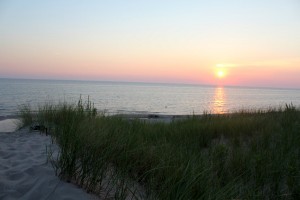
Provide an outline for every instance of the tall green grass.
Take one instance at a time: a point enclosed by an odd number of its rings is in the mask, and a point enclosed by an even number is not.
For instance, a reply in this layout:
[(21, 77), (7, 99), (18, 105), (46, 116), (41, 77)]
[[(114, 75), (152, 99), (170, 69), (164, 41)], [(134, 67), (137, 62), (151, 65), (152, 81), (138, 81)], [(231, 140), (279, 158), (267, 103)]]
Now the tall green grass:
[(56, 173), (63, 179), (77, 184), (89, 191), (100, 195), (117, 199), (218, 199), (296, 199), (300, 197), (300, 111), (292, 105), (288, 105), (284, 108), (252, 111), (240, 111), (232, 114), (214, 115), (205, 114), (200, 117), (192, 116), (188, 119), (166, 123), (148, 123), (142, 120), (130, 120), (112, 116), (98, 115), (90, 101), (84, 102), (80, 99), (77, 104), (69, 104), (63, 103), (56, 105), (47, 104), (39, 109), (38, 114), (39, 122), (52, 127), (52, 136), (60, 148), (60, 153), (55, 165)]
[(21, 123), (22, 125), (20, 126), (28, 126), (32, 124), (33, 122), (33, 113), (31, 108), (30, 105), (26, 104), (22, 104), (24, 105), (21, 105), (17, 108), (19, 109), (18, 114), (21, 118)]

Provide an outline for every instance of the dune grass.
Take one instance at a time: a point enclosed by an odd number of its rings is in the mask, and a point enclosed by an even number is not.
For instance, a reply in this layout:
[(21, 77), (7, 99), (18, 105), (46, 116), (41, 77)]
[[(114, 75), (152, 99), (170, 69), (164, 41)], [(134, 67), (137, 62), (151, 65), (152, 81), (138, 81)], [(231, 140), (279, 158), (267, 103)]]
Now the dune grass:
[[(65, 180), (76, 183), (88, 191), (117, 199), (210, 199), (297, 199), (300, 195), (300, 111), (292, 105), (288, 105), (284, 108), (253, 111), (242, 111), (230, 114), (216, 115), (205, 114), (201, 117), (191, 116), (190, 118), (169, 123), (150, 123), (140, 120), (130, 120), (113, 116), (107, 116), (97, 113), (90, 101), (85, 103), (80, 100), (77, 105), (63, 103), (56, 105), (46, 104), (39, 109), (37, 120), (52, 129), (52, 136), (60, 148), (59, 156), (54, 164), (57, 174)], [(31, 109), (25, 109), (24, 116), (26, 122)]]

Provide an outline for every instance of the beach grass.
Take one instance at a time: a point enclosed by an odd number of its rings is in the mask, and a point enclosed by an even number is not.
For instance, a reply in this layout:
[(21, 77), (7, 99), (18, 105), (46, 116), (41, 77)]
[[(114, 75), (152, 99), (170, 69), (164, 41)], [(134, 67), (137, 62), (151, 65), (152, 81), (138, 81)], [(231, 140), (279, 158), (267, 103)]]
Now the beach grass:
[[(93, 193), (117, 199), (235, 199), (297, 199), (300, 195), (300, 111), (291, 104), (281, 108), (262, 110), (239, 111), (234, 113), (218, 115), (205, 114), (201, 116), (193, 116), (180, 120), (175, 120), (170, 123), (159, 122), (153, 123), (138, 119), (131, 120), (121, 117), (98, 114), (90, 101), (83, 102), (80, 97), (79, 102), (74, 104), (62, 103), (56, 105), (52, 104), (47, 104), (41, 107), (37, 113), (37, 121), (50, 128), (52, 138), (60, 147), (59, 157), (53, 162), (57, 175), (63, 179), (72, 182)], [(29, 122), (31, 112), (28, 106), (22, 110), (22, 117), (24, 122)]]
[(20, 105), (18, 108), (19, 112), (18, 110), (18, 115), (20, 116), (21, 120), (20, 128), (22, 126), (28, 126), (32, 124), (33, 122), (33, 113), (30, 105), (28, 104), (22, 104), (24, 105)]

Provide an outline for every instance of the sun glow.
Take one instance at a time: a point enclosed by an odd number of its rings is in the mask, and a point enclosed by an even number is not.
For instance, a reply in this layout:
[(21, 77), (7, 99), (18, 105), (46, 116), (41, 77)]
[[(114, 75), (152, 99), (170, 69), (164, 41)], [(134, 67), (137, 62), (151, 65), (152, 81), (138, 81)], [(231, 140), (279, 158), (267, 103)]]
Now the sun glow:
[(223, 78), (225, 76), (225, 72), (223, 70), (219, 70), (217, 71), (217, 75), (219, 78)]
[(215, 73), (216, 77), (220, 79), (225, 77), (227, 74), (227, 64), (216, 64), (215, 67), (216, 67), (215, 69)]

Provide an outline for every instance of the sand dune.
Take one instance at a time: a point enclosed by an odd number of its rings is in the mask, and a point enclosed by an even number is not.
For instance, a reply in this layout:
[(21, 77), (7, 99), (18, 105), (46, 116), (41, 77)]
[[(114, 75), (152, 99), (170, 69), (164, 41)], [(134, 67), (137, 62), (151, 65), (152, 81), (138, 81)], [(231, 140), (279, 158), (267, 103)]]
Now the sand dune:
[(88, 194), (83, 190), (72, 184), (61, 181), (58, 177), (55, 176), (54, 170), (51, 165), (47, 160), (46, 146), (49, 145), (53, 148), (57, 148), (51, 144), (51, 140), (49, 136), (41, 135), (37, 132), (29, 132), (28, 129), (23, 129), (12, 133), (0, 133), (0, 199), (48, 199), (46, 200), (55, 199), (96, 199), (96, 197)]

